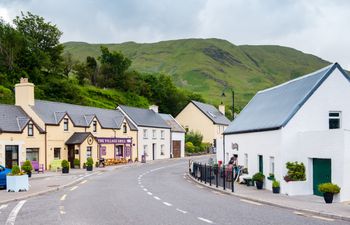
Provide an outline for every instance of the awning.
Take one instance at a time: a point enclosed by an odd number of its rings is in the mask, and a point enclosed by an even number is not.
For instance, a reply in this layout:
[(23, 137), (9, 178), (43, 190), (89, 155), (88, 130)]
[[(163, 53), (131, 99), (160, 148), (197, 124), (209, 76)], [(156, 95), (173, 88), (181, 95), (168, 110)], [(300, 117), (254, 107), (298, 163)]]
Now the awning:
[(82, 144), (86, 139), (87, 138), (91, 135), (93, 135), (89, 132), (75, 132), (66, 142), (65, 144), (68, 145)]

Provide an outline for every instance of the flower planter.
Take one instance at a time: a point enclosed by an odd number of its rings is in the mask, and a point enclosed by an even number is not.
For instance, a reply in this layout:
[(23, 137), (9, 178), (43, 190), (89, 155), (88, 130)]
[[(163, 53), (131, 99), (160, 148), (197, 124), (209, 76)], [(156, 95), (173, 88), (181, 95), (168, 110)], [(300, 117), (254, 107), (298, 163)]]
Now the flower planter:
[(25, 175), (17, 176), (6, 176), (7, 187), (7, 191), (10, 192), (28, 191), (29, 189), (29, 185), (28, 176), (26, 173)]
[(273, 186), (272, 191), (274, 194), (279, 194), (280, 192), (280, 187), (274, 187)]
[(93, 166), (86, 166), (86, 170), (89, 171), (93, 171)]
[(260, 190), (263, 188), (263, 182), (259, 181), (255, 181), (257, 189)]
[(333, 202), (333, 198), (334, 194), (329, 192), (327, 192), (323, 193), (323, 195), (324, 199), (327, 204), (331, 204)]
[(62, 173), (69, 173), (69, 167), (65, 167), (63, 168), (62, 169)]

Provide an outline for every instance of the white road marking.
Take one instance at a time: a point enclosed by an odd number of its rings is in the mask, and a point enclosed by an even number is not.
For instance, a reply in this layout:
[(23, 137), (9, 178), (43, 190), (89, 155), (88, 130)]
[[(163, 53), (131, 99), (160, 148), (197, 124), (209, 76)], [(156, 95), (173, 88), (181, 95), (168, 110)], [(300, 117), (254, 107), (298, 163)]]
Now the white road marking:
[(79, 183), (82, 184), (83, 184), (87, 182), (87, 180), (83, 180), (83, 181)]
[(212, 224), (213, 222), (212, 221), (201, 217), (197, 217), (198, 219), (207, 223)]
[(161, 200), (159, 197), (155, 196), (154, 195), (154, 199), (159, 200)]
[(147, 192), (148, 195), (154, 195), (150, 192)]
[(6, 204), (4, 204), (0, 206), (0, 210), (3, 209), (7, 208), (8, 205)]
[(334, 219), (324, 217), (318, 216), (311, 216), (314, 218), (327, 221), (334, 221)]
[(65, 200), (67, 195), (65, 194), (59, 199), (62, 201), (64, 201)]
[(184, 214), (186, 214), (188, 212), (177, 208), (176, 210)]
[(5, 225), (14, 225), (15, 223), (16, 218), (18, 213), (26, 201), (27, 200), (23, 200), (21, 201), (20, 201), (10, 213), (6, 222)]
[(257, 202), (243, 199), (240, 199), (240, 201), (245, 202), (247, 203), (256, 205), (261, 206), (262, 204)]
[(70, 191), (72, 191), (78, 188), (78, 186), (75, 186), (71, 188)]
[(145, 187), (143, 190), (147, 192), (148, 191)]
[(168, 206), (172, 206), (172, 204), (167, 202), (163, 202), (164, 205)]

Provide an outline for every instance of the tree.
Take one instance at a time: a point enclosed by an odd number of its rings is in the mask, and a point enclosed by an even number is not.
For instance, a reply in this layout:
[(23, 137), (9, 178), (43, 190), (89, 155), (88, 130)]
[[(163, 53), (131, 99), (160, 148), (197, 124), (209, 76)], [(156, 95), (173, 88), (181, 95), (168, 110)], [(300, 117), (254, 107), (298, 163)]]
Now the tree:
[(69, 52), (67, 52), (63, 54), (63, 71), (64, 77), (65, 75), (68, 79), (69, 74), (72, 70), (75, 64), (77, 64), (73, 61), (72, 56), (73, 55)]
[(95, 87), (97, 84), (98, 69), (98, 65), (96, 59), (94, 57), (88, 56), (86, 59), (86, 65), (87, 67), (90, 71), (89, 70), (90, 74), (90, 78), (91, 82)]

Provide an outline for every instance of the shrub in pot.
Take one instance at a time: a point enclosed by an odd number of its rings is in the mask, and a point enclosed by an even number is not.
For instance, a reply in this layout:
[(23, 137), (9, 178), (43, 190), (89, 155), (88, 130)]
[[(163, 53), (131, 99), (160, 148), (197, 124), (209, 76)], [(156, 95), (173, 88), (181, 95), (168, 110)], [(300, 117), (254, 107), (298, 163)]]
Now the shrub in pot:
[(333, 198), (334, 194), (338, 194), (339, 193), (341, 188), (338, 185), (330, 183), (323, 183), (318, 186), (318, 190), (323, 193), (324, 199), (327, 204), (329, 204), (333, 202)]
[(69, 162), (66, 160), (62, 160), (61, 164), (62, 168), (62, 173), (69, 173)]
[(74, 159), (74, 167), (75, 169), (79, 169), (80, 167), (80, 160), (78, 159)]
[(21, 168), (22, 168), (22, 170), (29, 176), (27, 177), (31, 177), (32, 172), (33, 168), (31, 162), (28, 160), (26, 160), (23, 164)]
[(19, 166), (15, 165), (16, 166), (13, 166), (11, 173), (8, 173), (6, 177), (6, 183), (7, 191), (10, 192), (28, 191), (29, 190), (29, 186), (28, 175), (25, 173), (21, 171)]
[(88, 171), (92, 171), (93, 169), (93, 161), (92, 157), (88, 157), (87, 159), (86, 166), (86, 170)]
[(280, 193), (280, 182), (276, 180), (273, 180), (272, 185), (272, 187), (273, 193), (277, 194)]
[(254, 174), (252, 178), (253, 181), (255, 181), (257, 189), (259, 189), (259, 190), (263, 188), (263, 184), (265, 177), (265, 175), (263, 173), (259, 172), (255, 174)]

